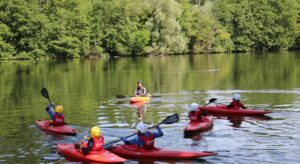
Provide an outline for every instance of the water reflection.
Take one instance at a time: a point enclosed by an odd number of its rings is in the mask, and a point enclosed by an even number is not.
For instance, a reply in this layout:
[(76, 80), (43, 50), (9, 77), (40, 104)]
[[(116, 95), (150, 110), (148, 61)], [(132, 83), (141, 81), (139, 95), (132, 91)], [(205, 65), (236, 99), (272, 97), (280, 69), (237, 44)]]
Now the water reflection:
[[(87, 133), (90, 127), (98, 125), (102, 128), (106, 142), (130, 134), (135, 130), (135, 125), (138, 120), (137, 110), (128, 104), (130, 98), (125, 98), (121, 100), (114, 98), (118, 94), (131, 95), (137, 79), (143, 79), (147, 86), (147, 90), (154, 94), (163, 96), (152, 99), (143, 115), (143, 121), (154, 125), (170, 114), (176, 113), (180, 114), (180, 122), (170, 125), (161, 125), (165, 135), (155, 143), (160, 147), (166, 147), (170, 149), (183, 149), (197, 151), (205, 149), (219, 152), (218, 156), (205, 158), (204, 163), (242, 163), (246, 161), (250, 163), (280, 163), (284, 161), (288, 163), (299, 163), (299, 146), (300, 142), (299, 133), (300, 79), (299, 52), (284, 52), (280, 54), (271, 54), (255, 55), (251, 54), (231, 55), (224, 54), (214, 55), (172, 56), (140, 58), (133, 59), (129, 58), (89, 60), (55, 61), (0, 61), (0, 104), (1, 108), (0, 141), (0, 163), (30, 163), (47, 162), (56, 157), (57, 150), (54, 145), (59, 142), (73, 143), (81, 139), (81, 134)], [(226, 119), (216, 119), (212, 130), (197, 137), (206, 139), (207, 147), (203, 145), (203, 140), (196, 141), (182, 136), (184, 127), (189, 121), (185, 114), (187, 110), (187, 106), (193, 102), (204, 104), (207, 99), (215, 97), (227, 104), (230, 100), (232, 94), (237, 92), (243, 95), (243, 102), (252, 108), (264, 108), (271, 109), (274, 113), (269, 115), (274, 118), (270, 120), (261, 120), (247, 117), (237, 124), (239, 128), (232, 127), (233, 123)], [(41, 87), (47, 87), (51, 92), (51, 97), (55, 103), (64, 104), (67, 122), (79, 130), (79, 136), (56, 139), (39, 131), (34, 126), (34, 121), (38, 119), (48, 119), (43, 107), (48, 103), (40, 94)], [(59, 157), (58, 162), (67, 162)], [(192, 160), (186, 163), (195, 163), (200, 162)], [(46, 161), (40, 160), (46, 156)]]

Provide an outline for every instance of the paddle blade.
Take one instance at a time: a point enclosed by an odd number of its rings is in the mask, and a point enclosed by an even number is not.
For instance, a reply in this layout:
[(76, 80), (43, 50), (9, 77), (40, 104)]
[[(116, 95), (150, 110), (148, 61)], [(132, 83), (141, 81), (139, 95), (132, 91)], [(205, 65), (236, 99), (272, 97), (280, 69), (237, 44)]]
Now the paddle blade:
[(49, 95), (47, 89), (46, 88), (42, 88), (41, 93), (45, 98), (49, 99)]
[(159, 124), (172, 124), (179, 121), (179, 117), (178, 114), (174, 114), (169, 116), (164, 120)]
[(217, 99), (218, 98), (211, 98), (209, 101), (209, 103), (215, 102)]

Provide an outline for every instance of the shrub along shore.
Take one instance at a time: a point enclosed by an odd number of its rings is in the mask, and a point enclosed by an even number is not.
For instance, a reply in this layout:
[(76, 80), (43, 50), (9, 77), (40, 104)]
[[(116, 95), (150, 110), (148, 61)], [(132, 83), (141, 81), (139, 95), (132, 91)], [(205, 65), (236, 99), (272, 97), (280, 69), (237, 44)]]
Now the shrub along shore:
[(103, 55), (116, 56), (161, 55), (192, 53), (211, 53), (234, 52), (265, 51), (276, 51), (300, 48), (300, 0), (224, 0), (94, 0), (59, 0), (55, 1), (37, 0), (8, 0), (0, 2), (0, 59), (20, 59), (57, 58), (72, 58)]

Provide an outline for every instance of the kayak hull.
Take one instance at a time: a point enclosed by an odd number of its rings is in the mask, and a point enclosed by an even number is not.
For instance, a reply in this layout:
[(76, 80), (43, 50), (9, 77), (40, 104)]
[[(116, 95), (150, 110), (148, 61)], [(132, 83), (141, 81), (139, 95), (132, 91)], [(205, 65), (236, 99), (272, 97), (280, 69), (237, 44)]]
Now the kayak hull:
[(148, 103), (150, 101), (150, 97), (131, 97), (130, 100), (130, 104), (143, 103)]
[(92, 162), (111, 163), (121, 163), (126, 161), (126, 159), (120, 157), (104, 149), (98, 152), (94, 152), (87, 154), (89, 155), (85, 155), (81, 152), (78, 152), (74, 145), (75, 144), (58, 144), (57, 146), (59, 153), (66, 157), (67, 158), (74, 160), (85, 162)]
[(200, 157), (205, 157), (215, 155), (217, 154), (213, 152), (201, 152), (183, 151), (167, 150), (163, 150), (159, 148), (156, 148), (152, 150), (147, 150), (139, 148), (135, 145), (117, 145), (109, 148), (110, 151), (114, 153), (123, 157), (139, 159), (166, 159), (164, 160), (170, 159), (168, 160), (177, 159), (196, 159)]
[[(260, 116), (271, 113), (273, 112), (269, 110), (249, 109), (230, 109), (225, 105), (216, 105), (214, 106), (207, 106), (202, 109), (203, 110), (207, 110), (208, 113), (215, 116)], [(202, 108), (201, 106), (200, 109)]]
[(52, 126), (50, 125), (51, 121), (49, 120), (38, 120), (34, 122), (36, 123), (35, 124), (40, 130), (44, 131), (58, 134), (71, 135), (76, 135), (76, 130), (70, 126), (68, 125), (56, 126)]
[(184, 129), (184, 132), (204, 132), (210, 130), (213, 126), (213, 116), (202, 116), (203, 122), (197, 121), (190, 122)]

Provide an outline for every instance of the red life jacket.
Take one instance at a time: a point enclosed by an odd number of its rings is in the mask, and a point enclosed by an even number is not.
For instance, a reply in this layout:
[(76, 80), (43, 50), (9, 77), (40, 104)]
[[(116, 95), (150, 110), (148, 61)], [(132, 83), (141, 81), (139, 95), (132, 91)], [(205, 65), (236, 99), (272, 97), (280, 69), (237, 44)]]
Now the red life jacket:
[(143, 134), (142, 133), (141, 138), (143, 142), (143, 148), (146, 149), (153, 149), (154, 147), (154, 138), (155, 140), (154, 134), (150, 133), (150, 137), (148, 138), (149, 137), (145, 137), (147, 136)]
[(200, 121), (199, 116), (201, 114), (200, 111), (193, 111), (195, 112), (190, 112), (189, 115), (190, 121)]
[(236, 100), (232, 101), (231, 105), (232, 107), (232, 109), (239, 109), (243, 106), (242, 105), (239, 101), (234, 101)]
[(93, 146), (91, 150), (92, 151), (101, 151), (103, 147), (104, 143), (104, 137), (100, 136), (101, 137), (94, 137), (93, 140)]
[(59, 126), (64, 125), (64, 115), (62, 114), (58, 114), (56, 111), (54, 114), (54, 119), (53, 119), (51, 124), (54, 126)]

